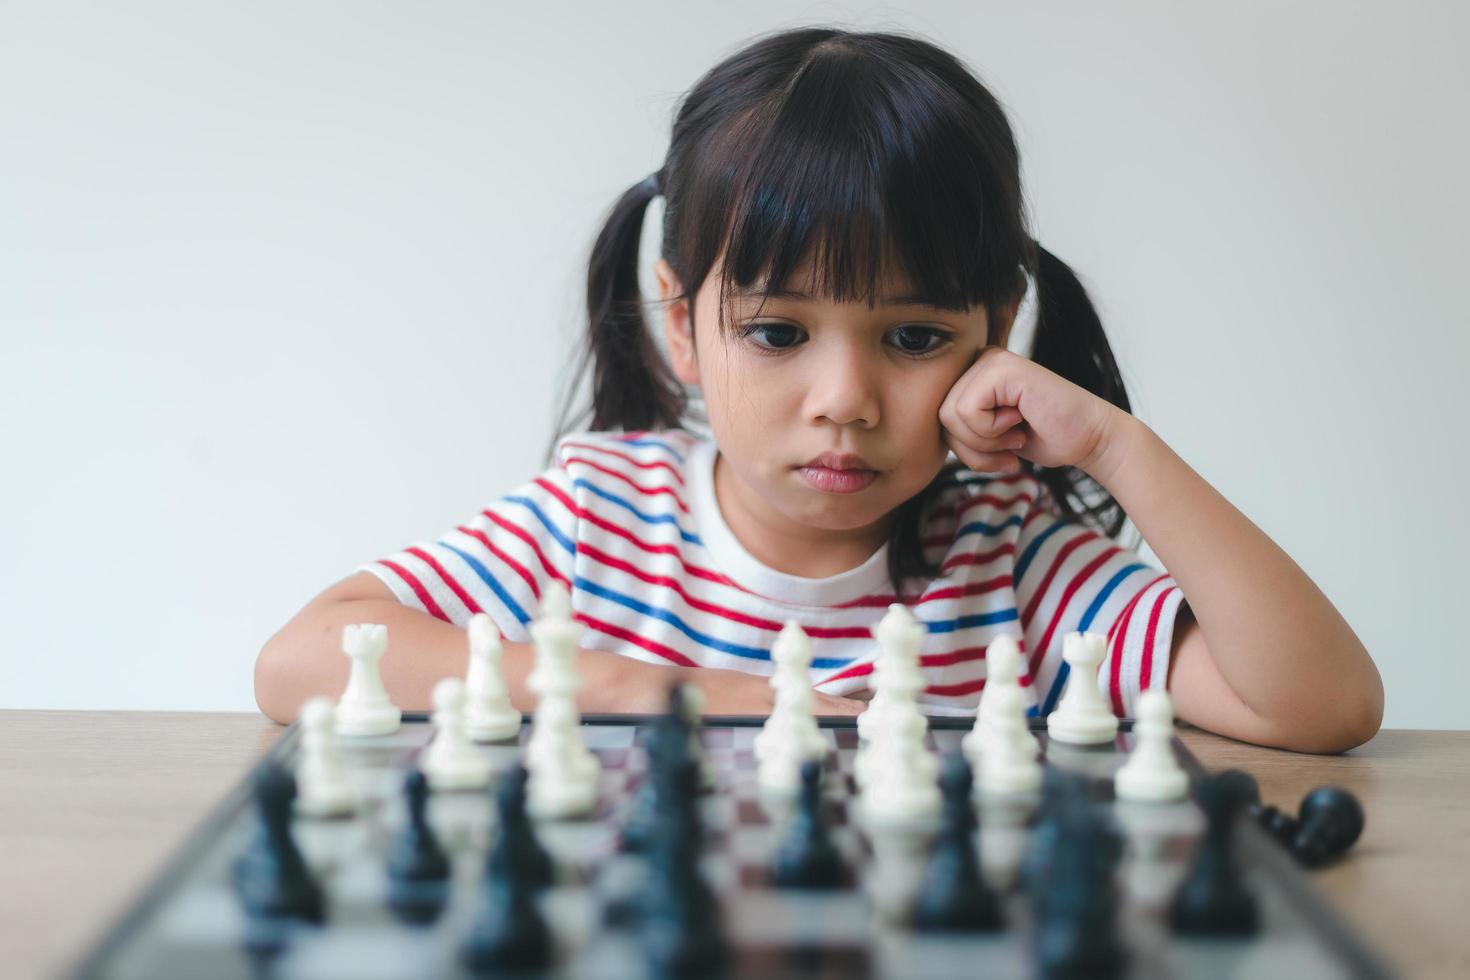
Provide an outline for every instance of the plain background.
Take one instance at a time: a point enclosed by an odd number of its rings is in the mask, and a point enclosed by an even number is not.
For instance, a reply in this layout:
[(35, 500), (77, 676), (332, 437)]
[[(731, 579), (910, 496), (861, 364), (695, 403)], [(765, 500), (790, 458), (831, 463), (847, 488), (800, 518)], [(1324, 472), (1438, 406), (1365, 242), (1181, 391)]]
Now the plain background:
[[(579, 341), (587, 251), (615, 197), (661, 164), (677, 97), (714, 63), (760, 32), (812, 23), (914, 31), (958, 53), (1002, 99), (1020, 141), (1035, 234), (1082, 275), (1103, 315), (1140, 417), (1296, 559), (1354, 626), (1382, 667), (1389, 727), (1466, 728), (1467, 651), (1457, 624), (1467, 598), (1466, 281), (1470, 219), (1470, 65), (1461, 51), (1470, 23), (1464, 4), (1233, 3), (815, 5), (675, 2), (573, 5), (362, 3), (0, 4), (0, 707), (253, 709), (252, 665), (260, 644), (312, 595), (362, 562), (438, 533), (541, 469), (567, 360)], [(656, 248), (657, 201), (644, 240)]]

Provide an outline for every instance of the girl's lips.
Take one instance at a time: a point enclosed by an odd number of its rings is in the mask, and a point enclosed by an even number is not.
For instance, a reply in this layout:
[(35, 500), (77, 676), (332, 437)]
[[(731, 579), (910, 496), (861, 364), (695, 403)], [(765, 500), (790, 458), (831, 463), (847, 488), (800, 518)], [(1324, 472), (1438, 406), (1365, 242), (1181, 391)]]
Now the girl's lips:
[(859, 491), (870, 485), (877, 478), (877, 472), (870, 470), (837, 470), (824, 467), (806, 466), (798, 470), (811, 487), (827, 492), (850, 493)]

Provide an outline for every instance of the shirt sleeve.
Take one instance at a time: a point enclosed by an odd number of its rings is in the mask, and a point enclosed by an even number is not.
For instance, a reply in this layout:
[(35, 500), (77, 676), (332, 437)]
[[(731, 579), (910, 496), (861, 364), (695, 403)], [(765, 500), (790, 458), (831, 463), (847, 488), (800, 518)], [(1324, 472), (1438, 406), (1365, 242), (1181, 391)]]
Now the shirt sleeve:
[(463, 628), (474, 613), (489, 613), (504, 637), (511, 642), (529, 642), (528, 625), (536, 614), (544, 587), (554, 579), (572, 592), (578, 513), (570, 475), (560, 462), (428, 542), (420, 542), (358, 568), (373, 573), (391, 589), (400, 602)]
[(1174, 626), (1184, 595), (1167, 571), (1150, 566), (1137, 552), (1122, 547), (1101, 533), (1073, 520), (1064, 520), (1046, 494), (1040, 494), (1025, 516), (1016, 547), (1015, 587), (1028, 669), (1035, 696), (1033, 712), (1044, 716), (1056, 707), (1070, 671), (1062, 657), (1062, 636), (1071, 631), (1102, 633), (1108, 637), (1106, 656), (1098, 672), (1097, 685), (1117, 716), (1132, 716), (1141, 691), (1165, 688)]

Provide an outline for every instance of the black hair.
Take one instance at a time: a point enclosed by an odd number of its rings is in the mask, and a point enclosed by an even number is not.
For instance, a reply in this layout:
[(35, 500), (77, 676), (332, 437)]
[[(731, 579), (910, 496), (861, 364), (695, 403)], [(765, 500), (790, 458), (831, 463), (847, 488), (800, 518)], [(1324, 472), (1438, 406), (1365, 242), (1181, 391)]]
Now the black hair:
[[(806, 27), (760, 36), (712, 68), (684, 95), (676, 111), (668, 153), (660, 169), (619, 196), (592, 247), (588, 272), (586, 346), (572, 376), (553, 440), (591, 419), (590, 430), (640, 431), (684, 427), (691, 420), (689, 396), (651, 336), (638, 283), (639, 243), (647, 204), (660, 192), (664, 197), (662, 252), (685, 292), (670, 300), (692, 300), (718, 260), (722, 311), (733, 286), (748, 289), (763, 278), (766, 300), (810, 254), (817, 293), (839, 303), (865, 297), (872, 307), (889, 264), (897, 262), (912, 290), (931, 305), (955, 310), (1014, 308), (1025, 292), (1028, 274), (1035, 280), (1037, 317), (1030, 359), (1126, 411), (1131, 410), (1119, 369), (1093, 305), (1073, 271), (1028, 235), (1017, 145), (1000, 103), (961, 61), (927, 41), (897, 33), (858, 33), (832, 27)], [(898, 508), (890, 527), (888, 572), (896, 597), (909, 577), (933, 578), (940, 571), (923, 553), (921, 532), (928, 507), (942, 490), (963, 478), (963, 464), (949, 460), (926, 488)], [(1034, 473), (1061, 514), (1116, 537), (1127, 517), (1112, 496), (1080, 469), (1038, 467), (1022, 459), (1023, 470)], [(572, 397), (591, 362), (591, 404), (569, 423)]]

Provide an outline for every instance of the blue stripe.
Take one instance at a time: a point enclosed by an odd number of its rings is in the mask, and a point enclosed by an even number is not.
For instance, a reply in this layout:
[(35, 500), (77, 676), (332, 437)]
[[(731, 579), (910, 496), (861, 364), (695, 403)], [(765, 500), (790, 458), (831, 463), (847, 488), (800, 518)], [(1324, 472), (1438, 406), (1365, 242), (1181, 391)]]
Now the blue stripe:
[(1048, 538), (1065, 527), (1077, 526), (1070, 522), (1058, 521), (1037, 536), (1025, 550), (1018, 561), (1013, 576), (1013, 582), (1018, 586), (1041, 546)]
[(524, 496), (518, 495), (507, 495), (501, 499), (508, 502), (517, 503), (527, 507), (537, 518), (550, 535), (570, 554), (576, 556), (576, 544), (562, 532), (547, 516), (534, 501)]
[(598, 496), (625, 509), (647, 524), (672, 524), (683, 540), (693, 544), (702, 546), (702, 541), (697, 534), (683, 529), (674, 514), (649, 514), (638, 509), (621, 497), (595, 485), (584, 479), (580, 478), (573, 480), (573, 487), (581, 487)]
[(970, 533), (977, 532), (985, 536), (993, 536), (1011, 526), (1021, 526), (1024, 518), (1020, 515), (1012, 515), (999, 524), (989, 524), (979, 521), (972, 522), (962, 525), (955, 534), (956, 538)]
[[(678, 616), (664, 609), (657, 608), (580, 577), (574, 579), (575, 587), (635, 611), (645, 616), (668, 623), (695, 642), (707, 648), (747, 659), (766, 661), (771, 659), (769, 648), (758, 648), (731, 643), (694, 630)], [(811, 666), (820, 670), (844, 666), (851, 662), (851, 658), (813, 658)]]
[[(1112, 576), (1100, 592), (1089, 605), (1078, 624), (1076, 631), (1087, 631), (1101, 607), (1116, 588), (1128, 577), (1136, 571), (1150, 567), (1141, 563), (1134, 563), (1125, 567)], [(1069, 672), (1069, 665), (1063, 660), (1050, 688), (1042, 709), (1047, 715), (1053, 710), (1061, 694)]]
[(1013, 607), (1008, 609), (992, 612), (965, 616), (950, 620), (937, 620), (927, 624), (929, 633), (946, 633), (970, 627), (991, 625), (997, 623), (1013, 621), (1018, 619), (1018, 610)]
[(470, 554), (443, 541), (438, 543), (453, 552), (466, 562), (479, 578), (487, 585), (518, 620), (523, 625), (529, 623), (531, 618), (524, 610), (503, 588), (492, 574), (483, 564)]
[(670, 445), (660, 440), (647, 437), (642, 437), (634, 439), (618, 439), (617, 441), (626, 445), (655, 447), (666, 451), (682, 464), (684, 460), (684, 456)]

